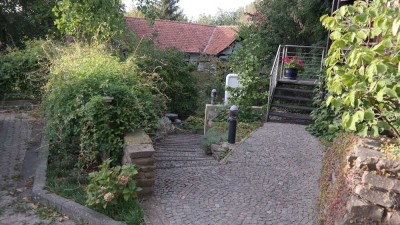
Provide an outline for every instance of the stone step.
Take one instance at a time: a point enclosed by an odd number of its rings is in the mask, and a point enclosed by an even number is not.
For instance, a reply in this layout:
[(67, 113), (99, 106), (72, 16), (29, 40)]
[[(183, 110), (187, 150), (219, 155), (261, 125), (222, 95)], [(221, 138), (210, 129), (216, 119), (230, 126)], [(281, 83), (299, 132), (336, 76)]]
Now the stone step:
[(156, 169), (164, 169), (173, 168), (192, 167), (197, 167), (212, 166), (216, 166), (220, 164), (216, 161), (212, 159), (208, 160), (202, 160), (182, 161), (174, 161), (170, 162), (166, 161), (156, 161)]
[[(155, 157), (155, 158), (157, 162), (168, 161), (199, 161), (210, 160), (210, 158), (209, 157), (205, 157), (189, 156), (182, 157), (180, 156), (167, 157), (163, 156), (164, 157)], [(211, 160), (213, 160), (212, 157)]]
[(178, 148), (163, 148), (157, 147), (156, 149), (156, 153), (157, 151), (160, 152), (160, 151), (167, 152), (199, 152), (203, 150), (199, 148), (197, 149)]
[(203, 150), (202, 151), (190, 152), (186, 152), (168, 151), (157, 151), (156, 149), (155, 157), (170, 157), (168, 156), (175, 157), (173, 156), (179, 157), (181, 157), (200, 156), (198, 157), (206, 155), (205, 154)]

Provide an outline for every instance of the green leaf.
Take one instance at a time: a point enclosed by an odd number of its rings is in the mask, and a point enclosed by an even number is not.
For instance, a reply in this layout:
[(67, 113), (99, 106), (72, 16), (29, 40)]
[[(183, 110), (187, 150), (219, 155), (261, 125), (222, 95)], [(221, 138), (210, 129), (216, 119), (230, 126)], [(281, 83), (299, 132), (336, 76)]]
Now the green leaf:
[(330, 38), (333, 40), (339, 40), (341, 37), (342, 36), (340, 32), (338, 31), (334, 31), (334, 32), (330, 34)]
[(372, 134), (374, 136), (378, 136), (379, 134), (379, 128), (376, 126), (374, 124), (371, 128)]
[(375, 118), (375, 114), (371, 108), (369, 109), (364, 112), (364, 116), (365, 120), (370, 121), (371, 121)]
[(385, 121), (378, 121), (377, 124), (377, 126), (382, 128), (386, 130), (389, 130), (390, 128), (389, 124)]
[(363, 13), (361, 14), (360, 14), (356, 16), (355, 15), (355, 20), (358, 22), (362, 23), (366, 23), (368, 19), (368, 15), (367, 13)]
[(367, 136), (368, 134), (368, 127), (364, 125), (362, 125), (356, 130), (358, 130), (357, 134), (363, 137)]
[(367, 38), (367, 34), (364, 32), (360, 30), (360, 31), (357, 32), (357, 37), (363, 40), (365, 40)]
[(333, 96), (331, 95), (327, 97), (329, 98), (326, 99), (326, 106), (329, 106), (333, 98)]
[(349, 94), (350, 105), (353, 106), (354, 106), (355, 100), (355, 94), (356, 92), (355, 91), (351, 91)]
[(377, 101), (381, 102), (382, 100), (383, 102), (383, 96), (385, 93), (385, 89), (381, 89), (377, 94), (376, 97)]
[(396, 18), (393, 22), (392, 29), (393, 36), (396, 36), (399, 30), (400, 26), (400, 18)]

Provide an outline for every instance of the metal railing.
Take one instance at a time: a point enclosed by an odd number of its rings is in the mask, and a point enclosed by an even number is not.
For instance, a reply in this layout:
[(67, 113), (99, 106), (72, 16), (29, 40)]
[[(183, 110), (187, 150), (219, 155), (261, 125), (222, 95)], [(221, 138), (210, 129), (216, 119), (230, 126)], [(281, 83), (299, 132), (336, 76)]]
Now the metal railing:
[(285, 64), (282, 59), (285, 57), (291, 57), (296, 56), (297, 60), (302, 60), (304, 63), (304, 70), (299, 72), (298, 79), (318, 79), (318, 78), (323, 66), (323, 61), (325, 57), (326, 51), (325, 47), (306, 46), (290, 45), (279, 45), (273, 64), (270, 75), (269, 93), (268, 97), (267, 114), (267, 118), (269, 118), (269, 114), (275, 89), (278, 81), (283, 78), (284, 72)]

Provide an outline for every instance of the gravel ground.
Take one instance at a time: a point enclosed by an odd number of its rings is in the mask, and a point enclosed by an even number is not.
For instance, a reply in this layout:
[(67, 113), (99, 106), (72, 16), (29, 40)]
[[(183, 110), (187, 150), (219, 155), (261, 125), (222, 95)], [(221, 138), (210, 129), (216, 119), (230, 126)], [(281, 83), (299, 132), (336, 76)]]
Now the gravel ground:
[[(149, 199), (143, 203), (149, 224), (200, 225), (210, 224), (237, 225), (258, 225), (262, 224), (275, 225), (316, 225), (318, 212), (317, 202), (319, 195), (319, 188), (318, 181), (322, 164), (323, 148), (317, 139), (309, 134), (302, 125), (275, 123), (267, 123), (256, 131), (225, 159), (225, 163), (221, 164), (204, 155), (199, 142), (201, 135), (174, 135), (169, 137), (163, 142), (156, 146), (156, 158), (157, 162), (155, 192), (155, 196)], [(149, 210), (158, 210), (156, 214)]]
[(33, 176), (35, 169), (41, 135), (41, 130), (35, 119), (27, 112), (0, 111), (0, 225), (27, 224), (27, 225), (50, 224), (62, 224), (71, 225), (75, 223), (64, 216), (60, 215), (56, 212), (43, 206), (34, 204), (30, 200), (30, 193), (33, 182)]

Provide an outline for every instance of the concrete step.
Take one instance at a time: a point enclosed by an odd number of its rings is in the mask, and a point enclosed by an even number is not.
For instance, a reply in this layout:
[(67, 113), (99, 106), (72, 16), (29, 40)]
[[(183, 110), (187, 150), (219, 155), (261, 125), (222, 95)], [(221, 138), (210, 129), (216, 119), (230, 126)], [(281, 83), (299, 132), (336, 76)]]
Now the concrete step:
[(277, 86), (275, 90), (278, 91), (293, 92), (298, 93), (302, 93), (313, 94), (313, 90), (302, 89), (294, 88), (278, 87)]
[(278, 84), (289, 84), (300, 85), (311, 86), (315, 86), (317, 80), (312, 79), (308, 80), (304, 80), (298, 79), (300, 80), (295, 80), (285, 79), (283, 78), (278, 81)]
[(217, 160), (211, 159), (209, 160), (202, 160), (182, 161), (156, 161), (156, 168), (159, 169), (181, 168), (184, 167), (199, 167), (212, 166), (216, 166), (220, 164), (216, 161)]
[(274, 95), (274, 99), (282, 99), (287, 100), (300, 101), (309, 102), (313, 102), (313, 98), (297, 97), (292, 96), (280, 95)]
[(303, 111), (310, 112), (316, 109), (315, 107), (301, 106), (296, 105), (280, 104), (274, 103), (270, 105), (274, 106), (272, 107), (277, 107), (286, 109), (293, 110)]
[(295, 113), (285, 112), (276, 111), (272, 111), (268, 114), (271, 116), (277, 116), (279, 117), (292, 119), (303, 120), (312, 121), (312, 117), (309, 115)]

